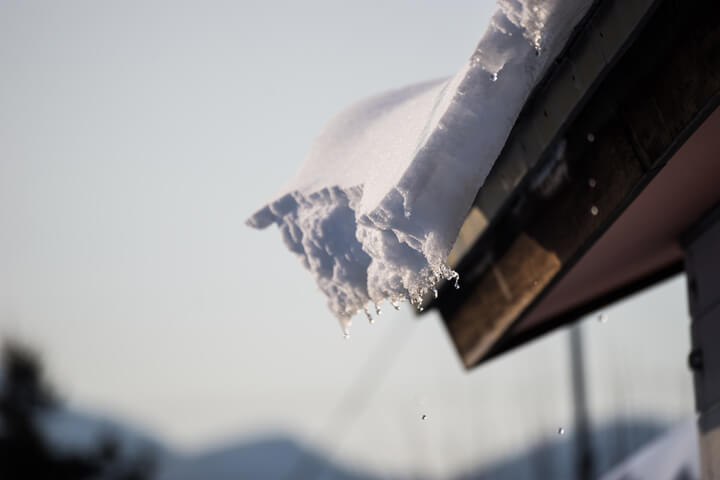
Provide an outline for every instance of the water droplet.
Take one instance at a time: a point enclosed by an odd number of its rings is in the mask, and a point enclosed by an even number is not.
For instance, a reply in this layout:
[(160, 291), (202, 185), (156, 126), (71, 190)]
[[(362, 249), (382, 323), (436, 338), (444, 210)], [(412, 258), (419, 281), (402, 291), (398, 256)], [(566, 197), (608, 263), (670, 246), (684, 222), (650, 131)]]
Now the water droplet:
[(595, 140), (595, 135), (592, 133), (588, 133), (586, 137), (586, 138), (589, 143), (593, 143)]
[(593, 216), (597, 216), (599, 212), (599, 210), (597, 206), (593, 205), (590, 210), (590, 212)]
[(597, 181), (593, 178), (589, 178), (588, 180), (588, 184), (590, 188), (595, 188), (597, 185)]
[(496, 82), (498, 78), (498, 74), (499, 73), (496, 72), (492, 73), (490, 78), (492, 82)]
[(428, 419), (428, 415), (427, 414), (423, 414), (422, 416), (421, 414), (421, 418), (422, 420), (426, 420)]
[(559, 427), (557, 431), (558, 435), (565, 435), (565, 433), (566, 433), (564, 428), (563, 427)]
[(377, 304), (375, 304), (375, 309), (377, 316), (381, 316), (382, 315), (382, 311), (379, 305)]
[(598, 315), (597, 320), (599, 323), (606, 323), (608, 319), (608, 316), (604, 313)]
[(371, 315), (369, 310), (366, 305), (366, 307), (364, 307), (364, 311), (368, 320), (370, 324), (374, 323), (374, 320)]
[(343, 331), (343, 335), (346, 340), (350, 338), (350, 333), (347, 329)]
[(432, 291), (433, 289), (434, 298), (438, 299), (438, 292), (437, 288), (433, 288)]
[(454, 287), (456, 290), (460, 289), (459, 280), (459, 276), (456, 276), (455, 278)]
[(391, 304), (395, 310), (399, 310), (399, 306), (396, 299), (391, 299)]

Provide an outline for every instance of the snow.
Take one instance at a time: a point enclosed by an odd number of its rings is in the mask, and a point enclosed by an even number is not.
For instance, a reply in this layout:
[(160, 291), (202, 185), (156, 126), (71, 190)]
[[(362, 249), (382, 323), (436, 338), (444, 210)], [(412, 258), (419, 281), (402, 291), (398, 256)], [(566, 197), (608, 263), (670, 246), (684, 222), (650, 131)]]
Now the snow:
[(572, 30), (591, 5), (592, 0), (500, 0), (488, 28), (466, 64), (451, 78), (426, 82), (381, 94), (360, 102), (337, 115), (319, 135), (300, 170), (282, 194), (259, 210), (248, 221), (249, 225), (260, 229), (276, 223), (288, 248), (299, 257), (328, 298), (328, 306), (347, 329), (351, 316), (373, 304), (408, 300), (415, 304), (441, 280), (453, 280), (458, 276), (444, 263), (479, 188), (484, 182), (530, 92), (566, 42)]

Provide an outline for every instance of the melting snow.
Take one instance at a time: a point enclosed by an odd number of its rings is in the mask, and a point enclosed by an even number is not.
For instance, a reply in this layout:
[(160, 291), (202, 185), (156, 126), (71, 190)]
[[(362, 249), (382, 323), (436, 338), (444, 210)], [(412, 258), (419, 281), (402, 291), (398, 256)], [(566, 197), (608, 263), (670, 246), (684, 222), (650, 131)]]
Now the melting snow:
[(453, 77), (402, 88), (366, 99), (338, 114), (320, 133), (299, 172), (282, 195), (259, 210), (247, 221), (250, 226), (262, 229), (274, 223), (280, 228), (286, 245), (313, 274), (330, 307), (346, 330), (353, 314), (364, 311), (369, 302), (379, 306), (384, 300), (417, 302), (442, 279), (457, 280), (457, 275), (444, 263), (477, 191), (487, 176), (531, 90), (568, 39), (571, 32), (593, 0), (501, 0), (484, 35), (466, 64)]

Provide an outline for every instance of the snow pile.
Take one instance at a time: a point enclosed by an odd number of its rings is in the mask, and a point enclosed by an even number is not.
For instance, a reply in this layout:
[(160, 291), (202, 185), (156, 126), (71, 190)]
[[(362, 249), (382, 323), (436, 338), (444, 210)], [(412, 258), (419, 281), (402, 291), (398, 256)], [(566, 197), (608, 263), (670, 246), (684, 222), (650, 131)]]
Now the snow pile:
[(488, 28), (469, 60), (454, 77), (391, 91), (360, 102), (337, 115), (320, 134), (297, 175), (282, 195), (250, 217), (248, 225), (262, 229), (274, 223), (281, 229), (287, 247), (300, 257), (328, 298), (329, 307), (347, 329), (352, 315), (367, 308), (368, 301), (378, 305), (385, 300), (417, 302), (442, 279), (457, 281), (457, 275), (444, 263), (479, 187), (483, 184), (532, 88), (566, 42), (575, 25), (585, 13), (593, 0), (500, 0)]

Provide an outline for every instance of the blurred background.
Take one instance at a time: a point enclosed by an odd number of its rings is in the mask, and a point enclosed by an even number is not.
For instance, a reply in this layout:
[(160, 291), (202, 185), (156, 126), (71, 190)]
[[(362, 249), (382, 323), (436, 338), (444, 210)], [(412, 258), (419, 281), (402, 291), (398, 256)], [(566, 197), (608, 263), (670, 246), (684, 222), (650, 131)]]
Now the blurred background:
[(277, 231), (257, 232), (243, 222), (291, 178), (322, 125), (342, 107), (376, 92), (455, 73), (474, 49), (495, 9), (493, 2), (301, 2), (7, 0), (0, 3), (0, 333), (6, 344), (0, 398), (0, 463), (20, 462), (9, 451), (43, 452), (52, 468), (76, 468), (67, 479), (102, 473), (108, 478), (475, 478), (572, 478), (578, 461), (589, 453), (596, 476), (693, 413), (692, 379), (685, 365), (690, 333), (683, 276), (586, 318), (572, 331), (562, 330), (470, 372), (464, 372), (437, 314), (417, 318), (409, 307), (388, 311), (372, 326), (358, 317), (347, 341), (310, 275), (284, 247)]

